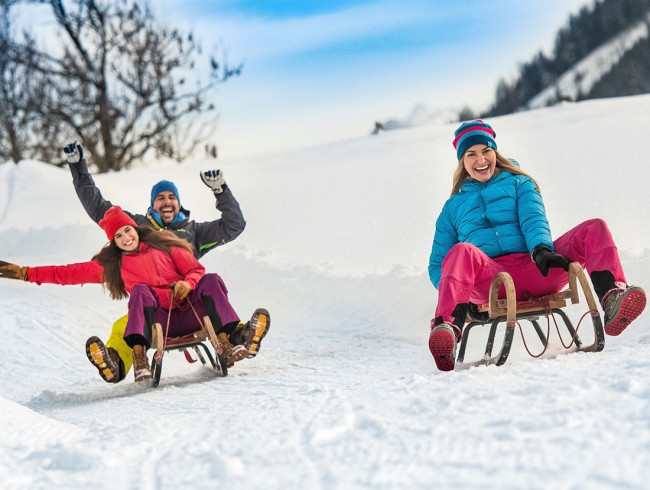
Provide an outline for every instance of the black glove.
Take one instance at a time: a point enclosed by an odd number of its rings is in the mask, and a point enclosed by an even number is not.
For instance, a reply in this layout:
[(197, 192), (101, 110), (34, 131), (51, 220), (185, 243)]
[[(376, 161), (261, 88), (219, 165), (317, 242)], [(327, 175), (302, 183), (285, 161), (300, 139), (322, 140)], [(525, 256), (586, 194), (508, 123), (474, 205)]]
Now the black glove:
[(17, 265), (3, 261), (0, 261), (0, 278), (17, 279), (25, 281), (28, 279), (27, 271), (28, 267), (21, 267)]
[(63, 148), (66, 158), (69, 164), (76, 164), (80, 162), (83, 157), (83, 149), (81, 145), (75, 141), (75, 142), (68, 145)]
[(549, 268), (561, 268), (567, 271), (571, 262), (568, 258), (560, 254), (553, 252), (546, 246), (539, 246), (533, 250), (532, 256), (535, 263), (543, 276), (547, 276)]

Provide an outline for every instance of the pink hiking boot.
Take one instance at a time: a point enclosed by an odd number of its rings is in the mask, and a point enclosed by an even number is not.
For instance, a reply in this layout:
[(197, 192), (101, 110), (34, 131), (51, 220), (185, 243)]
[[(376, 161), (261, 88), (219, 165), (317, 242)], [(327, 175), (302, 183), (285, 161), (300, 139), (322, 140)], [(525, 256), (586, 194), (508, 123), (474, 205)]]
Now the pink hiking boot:
[(460, 336), (458, 327), (447, 323), (442, 323), (433, 327), (430, 334), (429, 343), (429, 348), (439, 370), (442, 371), (453, 371), (455, 366), (455, 362), (457, 342)]
[(627, 286), (625, 289), (621, 288), (615, 288), (606, 293), (602, 301), (602, 306), (604, 313), (604, 328), (606, 334), (614, 336), (618, 335), (635, 319), (644, 311), (646, 304), (646, 295), (642, 288), (635, 286)]

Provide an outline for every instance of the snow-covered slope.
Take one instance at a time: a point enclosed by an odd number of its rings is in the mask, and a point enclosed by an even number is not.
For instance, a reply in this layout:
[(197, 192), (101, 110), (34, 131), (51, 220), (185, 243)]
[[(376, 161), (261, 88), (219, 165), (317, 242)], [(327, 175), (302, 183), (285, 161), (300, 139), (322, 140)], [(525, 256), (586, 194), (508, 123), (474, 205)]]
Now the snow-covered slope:
[[(117, 386), (104, 383), (84, 355), (84, 340), (93, 333), (106, 338), (112, 322), (126, 311), (126, 302), (112, 302), (99, 286), (63, 287), (0, 281), (0, 411), (0, 488), (335, 488), (644, 488), (650, 476), (650, 316), (647, 312), (619, 337), (609, 338), (603, 353), (561, 355), (557, 338), (547, 358), (529, 359), (518, 337), (507, 365), (450, 373), (437, 372), (427, 348), (428, 325), (437, 301), (426, 272), (435, 219), (449, 192), (455, 161), (451, 141), (455, 125), (433, 125), (281, 154), (180, 165), (169, 164), (96, 177), (104, 196), (132, 211), (145, 211), (151, 185), (163, 177), (178, 183), (182, 203), (200, 222), (215, 217), (213, 197), (198, 177), (199, 169), (220, 166), (242, 206), (249, 225), (241, 238), (207, 255), (202, 263), (225, 279), (233, 305), (244, 319), (259, 305), (272, 311), (272, 327), (257, 358), (240, 362), (226, 379), (214, 378), (208, 369), (186, 363), (180, 353), (167, 354), (160, 388), (151, 391), (134, 384), (131, 377)], [(650, 230), (647, 209), (648, 162), (644, 159), (650, 96), (569, 104), (492, 119), (500, 150), (516, 159), (540, 181), (555, 237), (590, 217), (603, 217), (610, 225), (630, 282), (650, 288)], [(73, 190), (69, 172), (36, 162), (0, 165), (0, 259), (28, 266), (86, 260), (104, 244), (104, 234), (85, 215)], [(475, 344), (467, 357), (480, 355), (481, 345)]]

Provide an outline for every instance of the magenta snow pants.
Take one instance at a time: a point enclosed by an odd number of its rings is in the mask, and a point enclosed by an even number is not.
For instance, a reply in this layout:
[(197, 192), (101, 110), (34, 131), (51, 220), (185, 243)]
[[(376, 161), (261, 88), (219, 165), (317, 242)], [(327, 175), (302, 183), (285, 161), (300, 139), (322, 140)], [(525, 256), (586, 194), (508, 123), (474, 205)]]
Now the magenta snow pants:
[[(531, 258), (530, 253), (516, 253), (494, 258), (490, 258), (477, 247), (466, 243), (460, 243), (453, 246), (442, 263), (442, 272), (439, 287), (439, 297), (435, 316), (447, 322), (453, 323), (452, 313), (457, 305), (468, 303), (483, 304), (488, 302), (490, 285), (495, 273), (506, 271), (512, 276), (519, 301), (561, 291), (568, 284), (568, 273), (562, 269), (550, 268), (547, 278), (543, 276)], [(582, 265), (589, 273), (596, 271), (610, 271), (616, 282), (627, 283), (625, 278), (616, 247), (606, 223), (601, 219), (593, 219), (582, 223), (554, 241), (554, 251)], [(505, 297), (503, 287), (498, 296)]]
[[(202, 320), (207, 313), (203, 298), (205, 295), (211, 298), (223, 325), (238, 323), (240, 319), (228, 301), (226, 285), (218, 274), (205, 274), (183, 304), (179, 307), (172, 308), (167, 335), (174, 337), (192, 333), (200, 329), (200, 325), (198, 317)], [(150, 337), (149, 331), (145, 334), (147, 328), (146, 321), (146, 309), (153, 310), (153, 322), (162, 324), (163, 332), (167, 332), (167, 328), (169, 311), (161, 307), (159, 298), (153, 289), (146, 285), (136, 285), (131, 291), (128, 306), (128, 320), (124, 335), (125, 339), (132, 335), (143, 337), (149, 341)], [(196, 315), (189, 304), (189, 302), (194, 308)], [(213, 326), (217, 329), (217, 325)]]

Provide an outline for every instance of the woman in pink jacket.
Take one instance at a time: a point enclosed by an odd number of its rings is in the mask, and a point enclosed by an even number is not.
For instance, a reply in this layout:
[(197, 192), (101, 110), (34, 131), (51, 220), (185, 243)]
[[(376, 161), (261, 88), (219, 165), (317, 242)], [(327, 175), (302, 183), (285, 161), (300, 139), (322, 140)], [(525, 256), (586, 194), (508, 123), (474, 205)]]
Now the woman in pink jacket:
[(128, 321), (124, 337), (125, 341), (132, 349), (135, 381), (149, 380), (152, 376), (146, 353), (151, 344), (151, 326), (156, 322), (166, 326), (170, 314), (168, 336), (179, 336), (196, 331), (199, 327), (199, 319), (208, 315), (212, 321), (222, 344), (226, 344), (226, 363), (231, 365), (249, 355), (244, 345), (232, 346), (225, 335), (241, 323), (228, 299), (226, 286), (218, 274), (208, 274), (192, 253), (190, 244), (171, 233), (146, 227), (138, 227), (134, 220), (117, 205), (107, 210), (99, 224), (104, 230), (110, 242), (89, 262), (58, 266), (24, 267), (3, 263), (0, 276), (21, 279), (38, 284), (47, 283), (67, 285), (94, 283), (103, 283), (113, 299), (129, 298), (128, 307)]

